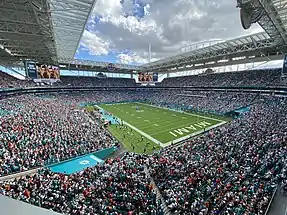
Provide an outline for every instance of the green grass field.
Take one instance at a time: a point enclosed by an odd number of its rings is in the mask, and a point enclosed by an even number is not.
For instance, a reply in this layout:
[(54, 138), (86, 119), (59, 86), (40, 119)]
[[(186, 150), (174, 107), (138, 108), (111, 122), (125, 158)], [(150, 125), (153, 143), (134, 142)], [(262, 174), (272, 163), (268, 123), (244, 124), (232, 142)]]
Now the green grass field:
[[(101, 108), (122, 120), (129, 129), (121, 129), (120, 126), (111, 125), (110, 130), (117, 139), (123, 143), (126, 147), (132, 151), (137, 151), (131, 148), (140, 148), (138, 149), (141, 153), (145, 147), (149, 147), (147, 151), (153, 150), (156, 144), (162, 147), (168, 146), (172, 143), (178, 142), (200, 133), (201, 133), (205, 130), (221, 125), (227, 122), (223, 119), (213, 118), (209, 116), (207, 117), (201, 115), (174, 111), (141, 103), (119, 103), (115, 104), (103, 104), (99, 105)], [(144, 136), (144, 140), (142, 141), (140, 136)], [(138, 111), (136, 108), (137, 105)]]

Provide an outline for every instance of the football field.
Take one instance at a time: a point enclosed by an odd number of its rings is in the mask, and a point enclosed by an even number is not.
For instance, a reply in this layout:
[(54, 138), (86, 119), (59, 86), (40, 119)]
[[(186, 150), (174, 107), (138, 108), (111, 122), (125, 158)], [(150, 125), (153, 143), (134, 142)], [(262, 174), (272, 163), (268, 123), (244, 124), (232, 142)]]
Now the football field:
[(131, 129), (135, 131), (150, 141), (164, 147), (191, 137), (210, 129), (226, 123), (227, 121), (213, 117), (176, 111), (147, 104), (141, 103), (117, 103), (113, 104), (102, 104), (98, 106), (103, 109), (119, 119), (127, 126)]

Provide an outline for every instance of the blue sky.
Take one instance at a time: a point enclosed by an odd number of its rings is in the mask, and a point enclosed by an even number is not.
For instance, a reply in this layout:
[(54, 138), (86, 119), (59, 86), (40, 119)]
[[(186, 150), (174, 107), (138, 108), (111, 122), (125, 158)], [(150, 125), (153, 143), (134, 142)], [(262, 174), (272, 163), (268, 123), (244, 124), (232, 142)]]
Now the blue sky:
[(74, 58), (130, 64), (143, 64), (149, 62), (149, 44), (152, 43), (151, 54), (151, 61), (155, 61), (169, 56), (179, 54), (183, 47), (202, 41), (208, 41), (214, 39), (220, 39), (224, 40), (233, 38), (262, 31), (261, 27), (256, 24), (246, 31), (242, 28), (239, 16), (239, 11), (236, 7), (236, 1), (224, 0), (211, 1), (207, 0), (180, 0), (176, 1), (172, 0), (97, 0), (94, 9), (86, 26), (78, 49)]
[(111, 52), (107, 55), (96, 55), (98, 56), (92, 55), (90, 54), (88, 49), (85, 49), (81, 44), (77, 51), (75, 55), (76, 60), (77, 59), (92, 60), (108, 62), (111, 62), (115, 63), (117, 59), (116, 56), (117, 53), (113, 52)]
[[(135, 54), (132, 51), (128, 49), (120, 50), (116, 48), (112, 50), (108, 50), (108, 53), (102, 54), (92, 54), (88, 47), (85, 44), (84, 46), (82, 41), (81, 41), (76, 53), (75, 54), (75, 58), (78, 59), (92, 60), (108, 62), (117, 63), (122, 63), (124, 62), (119, 62), (119, 55), (125, 55), (130, 56)], [(130, 1), (133, 3), (132, 4), (128, 10), (121, 11), (121, 15), (125, 18), (131, 17), (135, 17), (139, 23), (148, 13), (146, 9), (148, 5), (144, 3), (139, 0), (127, 0), (125, 1)], [(85, 28), (85, 31), (92, 32), (96, 32), (101, 30), (98, 27), (99, 24), (101, 24), (101, 20), (105, 18), (103, 15), (93, 15), (93, 13)], [(144, 62), (130, 61), (129, 64), (138, 65), (142, 64)], [(112, 0), (113, 1), (120, 1), (120, 5), (124, 8), (125, 0)], [(97, 7), (97, 3), (96, 6), (94, 7)]]

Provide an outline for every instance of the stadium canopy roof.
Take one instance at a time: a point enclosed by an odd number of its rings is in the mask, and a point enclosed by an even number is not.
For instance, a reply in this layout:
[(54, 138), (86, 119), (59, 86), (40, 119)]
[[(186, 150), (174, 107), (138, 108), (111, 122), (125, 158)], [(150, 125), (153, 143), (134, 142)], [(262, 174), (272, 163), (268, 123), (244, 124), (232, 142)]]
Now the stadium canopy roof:
[(1, 62), (5, 61), (6, 63), (16, 61), (20, 61), (26, 59), (37, 59), (37, 60), (53, 62), (57, 61), (56, 49), (55, 47), (53, 31), (49, 18), (49, 4), (43, 0), (0, 0), (0, 48), (7, 52), (9, 55), (8, 59), (5, 55), (0, 55)]
[(282, 44), (287, 45), (287, 39), (286, 28), (287, 20), (286, 16), (287, 8), (287, 0), (237, 0), (239, 6), (244, 13), (244, 19), (248, 20), (252, 23), (258, 22), (258, 23), (270, 37), (272, 37), (278, 44)]
[[(282, 32), (279, 32), (282, 34), (285, 45), (287, 45), (287, 0), (272, 0), (272, 4), (274, 5), (276, 12), (275, 11), (275, 16), (277, 20), (278, 26), (278, 30)], [(268, 6), (268, 2), (264, 4), (267, 6)], [(270, 13), (271, 13), (271, 11), (267, 11)]]
[(167, 72), (172, 72), (204, 68), (221, 66), (260, 61), (267, 60), (274, 60), (282, 58), (284, 52), (270, 36), (264, 32), (259, 33), (221, 42), (213, 45), (197, 49), (150, 63), (143, 65), (144, 71), (154, 71), (166, 73)]
[[(91, 12), (96, 5), (96, 0), (0, 0), (0, 62), (4, 65), (11, 65), (16, 62), (20, 62), (27, 59), (36, 61), (42, 63), (61, 64), (73, 70), (100, 71), (109, 72), (104, 68), (109, 64), (103, 62), (74, 60), (73, 58)], [(207, 47), (203, 47), (161, 60), (140, 66), (132, 66), (120, 64), (114, 64), (116, 72), (129, 73), (133, 71), (155, 71), (163, 73), (213, 67), (266, 60), (281, 59), (283, 53), (286, 53), (287, 37), (286, 31), (287, 25), (287, 0), (237, 0), (239, 7), (244, 8), (251, 16), (259, 18), (255, 21), (261, 25), (265, 32), (234, 39), (213, 44)]]
[(9, 54), (9, 56), (0, 54), (1, 63), (11, 63), (26, 60), (32, 60), (44, 63), (49, 63), (58, 64), (59, 59), (64, 58), (68, 58), (73, 59), (85, 27), (86, 23), (95, 4), (96, 0), (10, 0), (0, 0), (0, 49), (2, 49)]
[(121, 64), (115, 63), (117, 64), (110, 64), (115, 68), (108, 70), (108, 68), (110, 63), (106, 62), (93, 61), (89, 60), (68, 59), (67, 59), (60, 59), (63, 61), (59, 62), (60, 69), (72, 70), (79, 71), (85, 71), (104, 72), (108, 72), (117, 73), (130, 74), (141, 69), (141, 67), (139, 66), (130, 65), (126, 64)]
[[(19, 67), (23, 66), (22, 60), (32, 60), (41, 63), (58, 65), (60, 64), (68, 69), (101, 72), (109, 72), (107, 69), (108, 63), (103, 62), (79, 60), (74, 60), (74, 55), (77, 49), (87, 22), (92, 11), (96, 4), (96, 0), (6, 0), (0, 0), (0, 64), (11, 67), (14, 66)], [(139, 70), (139, 67), (135, 66), (120, 64), (112, 64), (116, 69), (112, 72), (126, 73), (130, 73), (135, 70)]]
[(222, 42), (217, 44), (191, 51), (164, 59), (143, 65), (143, 71), (173, 72), (196, 69), (222, 66), (227, 65), (233, 65), (237, 64), (272, 60), (283, 59), (283, 54), (287, 52), (287, 0), (237, 0), (238, 4), (238, 7), (245, 10), (248, 15), (250, 16), (245, 18), (253, 23), (257, 22), (263, 28), (265, 32), (255, 34)]
[(55, 41), (56, 42), (57, 54), (58, 60), (68, 58), (73, 59), (83, 33), (87, 22), (97, 0), (49, 0), (50, 4), (51, 18)]

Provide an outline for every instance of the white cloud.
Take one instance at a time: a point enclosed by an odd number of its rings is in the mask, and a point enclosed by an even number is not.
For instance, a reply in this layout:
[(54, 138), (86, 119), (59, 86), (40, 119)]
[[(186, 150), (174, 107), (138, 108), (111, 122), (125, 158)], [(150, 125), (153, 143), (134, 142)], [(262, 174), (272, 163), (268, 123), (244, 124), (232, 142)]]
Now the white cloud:
[(93, 55), (106, 55), (109, 53), (109, 49), (110, 45), (108, 41), (106, 41), (103, 39), (98, 37), (95, 31), (94, 33), (85, 30), (83, 36), (82, 35), (81, 45), (86, 48), (88, 48), (90, 54)]
[[(141, 57), (134, 53), (131, 53), (127, 54), (121, 53), (116, 56), (117, 58), (117, 62), (119, 63), (126, 64), (137, 63), (141, 64), (148, 63), (148, 58), (144, 57)], [(151, 58), (151, 62), (158, 60), (157, 58)]]
[(117, 17), (121, 16), (122, 12), (121, 9), (122, 7), (120, 2), (122, 2), (119, 0), (98, 0), (94, 8), (93, 15), (99, 15), (105, 17)]
[[(158, 59), (178, 53), (181, 47), (197, 42), (212, 39), (228, 39), (260, 31), (262, 31), (258, 25), (253, 25), (251, 29), (244, 31), (241, 25), (240, 20), (239, 11), (236, 7), (236, 1), (224, 0), (140, 0), (141, 5), (145, 5), (142, 12), (145, 16), (139, 19), (138, 16), (132, 16), (134, 7), (133, 0), (98, 0), (88, 27), (88, 31), (84, 33), (81, 44), (89, 50), (92, 55), (107, 54), (111, 50), (120, 53), (127, 49), (131, 54), (119, 54), (117, 59), (121, 62), (140, 62), (147, 62), (148, 58), (147, 52), (149, 41), (152, 43), (153, 59)], [(94, 21), (95, 17), (99, 17), (99, 24)]]

